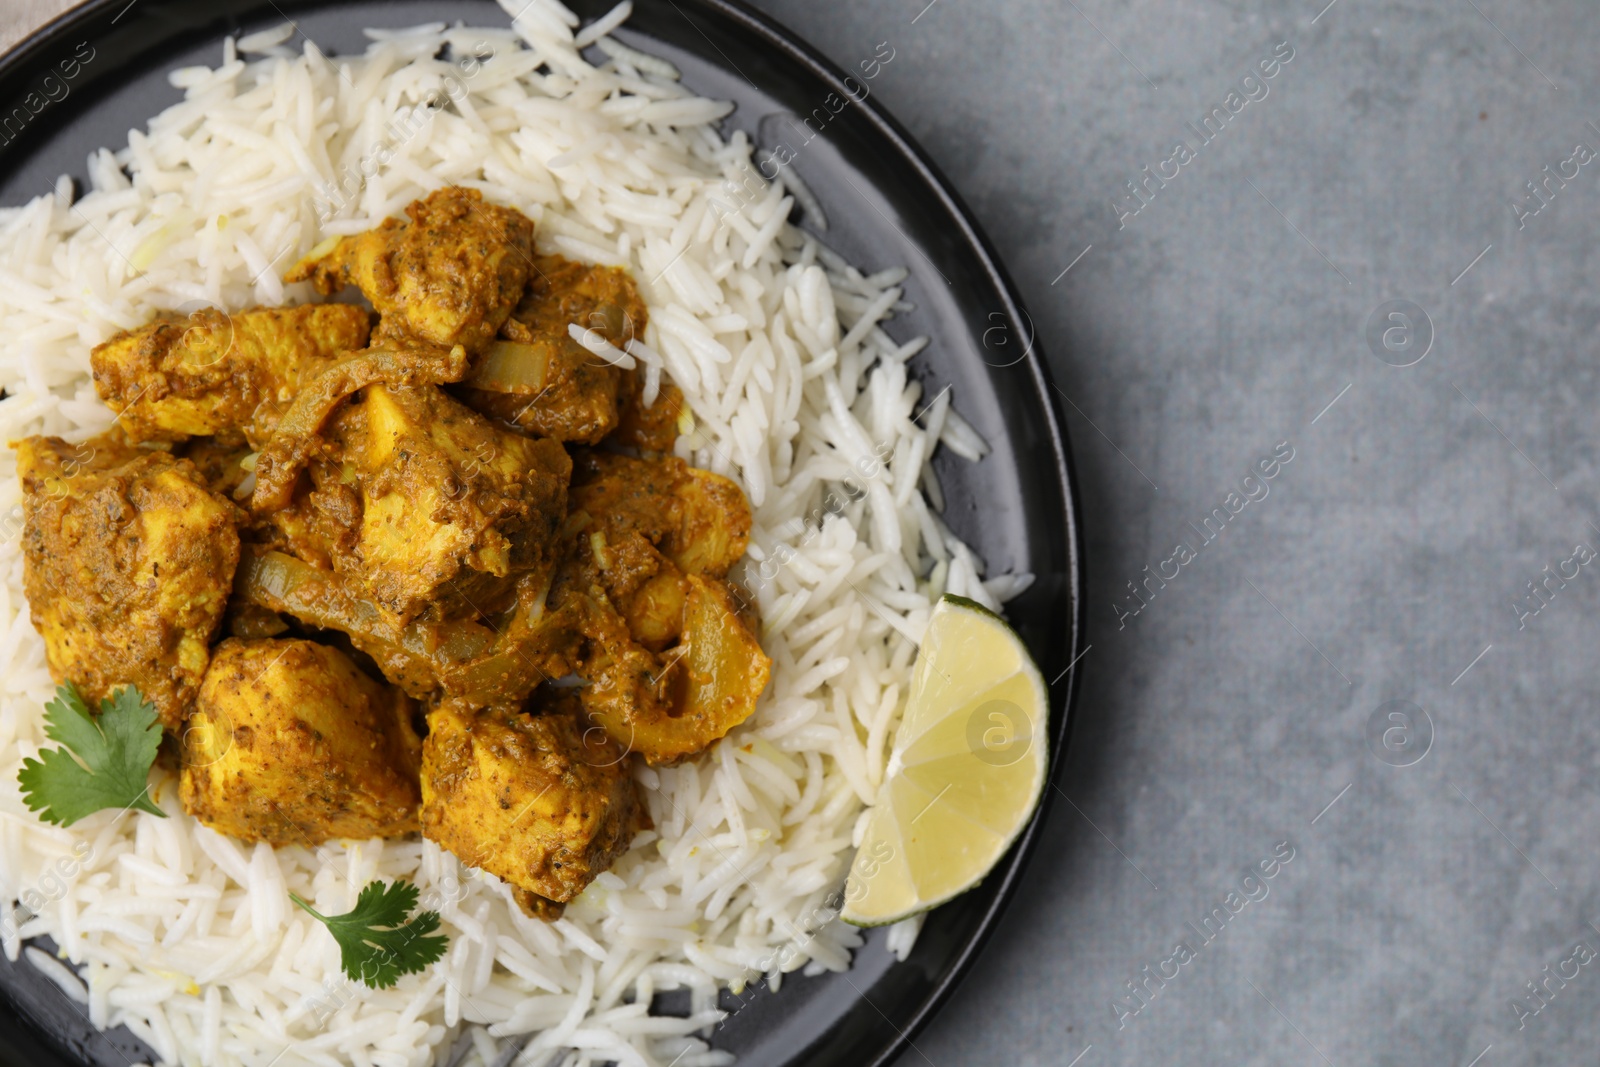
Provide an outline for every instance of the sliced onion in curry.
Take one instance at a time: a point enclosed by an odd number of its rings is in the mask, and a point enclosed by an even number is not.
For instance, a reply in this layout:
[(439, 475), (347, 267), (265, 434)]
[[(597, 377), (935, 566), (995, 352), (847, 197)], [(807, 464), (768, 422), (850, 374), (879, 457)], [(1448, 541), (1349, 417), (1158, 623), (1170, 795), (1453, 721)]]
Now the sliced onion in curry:
[(349, 635), (357, 646), (403, 678), (392, 678), (409, 691), (431, 689), (433, 668), (441, 662), (467, 662), (488, 652), (496, 642), (492, 630), (468, 619), (436, 624), (417, 620), (398, 630), (390, 626), (368, 600), (352, 595), (338, 576), (276, 551), (241, 559), (235, 578), (235, 594), (242, 600), (295, 617), (317, 628), (338, 630)]
[(389, 678), (414, 695), (424, 695), (440, 685), (447, 693), (489, 703), (523, 699), (547, 674), (536, 651), (558, 621), (546, 618), (545, 601), (550, 583), (525, 579), (513, 617), (500, 635), (471, 619), (442, 622), (415, 620), (397, 630), (388, 625), (371, 603), (353, 595), (338, 576), (276, 551), (241, 559), (235, 579), (235, 594), (243, 601), (293, 616), (312, 626), (347, 633), (357, 647), (377, 660)]
[(477, 358), (471, 372), (463, 383), (470, 387), (496, 393), (529, 394), (541, 391), (546, 383), (551, 355), (548, 344), (534, 344), (501, 340), (496, 340), (487, 346)]
[(278, 423), (273, 436), (257, 457), (257, 482), (250, 504), (256, 512), (285, 508), (291, 501), (296, 477), (308, 459), (323, 425), (345, 399), (362, 388), (379, 382), (394, 385), (442, 384), (459, 381), (467, 371), (466, 349), (459, 345), (447, 350), (435, 347), (408, 349), (371, 349), (355, 353), (333, 364), (301, 389)]
[(447, 692), (493, 704), (523, 699), (540, 683), (552, 679), (541, 654), (548, 652), (547, 642), (567, 628), (567, 619), (546, 610), (550, 586), (550, 576), (539, 577), (531, 574), (519, 580), (517, 604), (511, 617), (487, 654), (476, 660), (442, 671), (440, 681)]

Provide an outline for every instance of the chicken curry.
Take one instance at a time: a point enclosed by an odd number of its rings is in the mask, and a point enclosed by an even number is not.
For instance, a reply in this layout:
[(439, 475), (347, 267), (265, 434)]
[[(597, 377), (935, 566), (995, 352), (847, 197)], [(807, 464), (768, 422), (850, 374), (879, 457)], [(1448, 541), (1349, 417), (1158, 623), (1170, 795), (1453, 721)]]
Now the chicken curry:
[(347, 301), (164, 318), (111, 338), (91, 353), (96, 391), (118, 416), (111, 432), (79, 445), (43, 436), (15, 443), (24, 491), (26, 592), (56, 680), (75, 682), (92, 702), (124, 683), (137, 685), (158, 708), (186, 811), (221, 833), (280, 845), (418, 833), (510, 884), (523, 910), (549, 919), (620, 855), (648, 819), (633, 764), (671, 764), (702, 752), (751, 714), (770, 673), (747, 602), (728, 576), (745, 551), (752, 515), (738, 486), (671, 455), (683, 397), (669, 383), (650, 389), (623, 358), (648, 315), (628, 273), (536, 253), (530, 219), (461, 188), (443, 188), (367, 233), (325, 241), (286, 276)]

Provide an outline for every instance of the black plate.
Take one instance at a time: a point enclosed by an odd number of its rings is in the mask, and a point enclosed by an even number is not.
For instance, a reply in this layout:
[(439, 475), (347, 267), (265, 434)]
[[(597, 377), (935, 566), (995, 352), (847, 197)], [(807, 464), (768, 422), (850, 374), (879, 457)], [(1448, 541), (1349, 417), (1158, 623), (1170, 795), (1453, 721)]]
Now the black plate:
[[(760, 14), (725, 0), (636, 0), (635, 14), (618, 38), (671, 59), (697, 93), (738, 103), (728, 122), (771, 149), (784, 140), (799, 153), (792, 165), (820, 200), (830, 221), (826, 241), (863, 270), (909, 266), (908, 297), (918, 309), (893, 323), (896, 336), (931, 335), (933, 344), (912, 362), (929, 396), (951, 384), (957, 409), (989, 440), (994, 452), (976, 465), (942, 453), (935, 461), (947, 498), (946, 521), (999, 573), (1028, 569), (1038, 580), (1007, 612), (1051, 680), (1076, 660), (1082, 632), (1082, 546), (1067, 445), (1032, 325), (991, 249), (945, 181), (871, 95), (870, 67), (844, 72)], [(292, 20), (327, 52), (360, 51), (362, 26), (396, 27), (443, 20), (504, 27), (507, 15), (485, 0), (93, 0), (43, 29), (0, 60), (0, 205), (15, 206), (51, 188), (58, 174), (82, 175), (89, 150), (126, 144), (127, 132), (181, 97), (165, 80), (176, 66), (220, 62), (220, 38)], [(790, 976), (776, 996), (763, 991), (723, 1002), (734, 1013), (712, 1039), (747, 1067), (885, 1064), (901, 1051), (954, 987), (985, 941), (1016, 885), (1043, 818), (1043, 806), (1015, 847), (980, 887), (931, 913), (909, 961), (896, 965), (885, 949), (883, 931), (872, 931), (846, 975)], [(8, 966), (0, 957), (0, 990), (12, 1010), (0, 1010), (0, 1062), (37, 1067), (89, 1064), (122, 1067), (151, 1056), (127, 1031), (98, 1035), (78, 1010), (26, 962)], [(1072, 670), (1052, 688), (1052, 775), (1061, 767), (1078, 673)], [(777, 115), (815, 116), (816, 138), (802, 148)], [(586, 21), (606, 12), (614, 0), (575, 4)]]

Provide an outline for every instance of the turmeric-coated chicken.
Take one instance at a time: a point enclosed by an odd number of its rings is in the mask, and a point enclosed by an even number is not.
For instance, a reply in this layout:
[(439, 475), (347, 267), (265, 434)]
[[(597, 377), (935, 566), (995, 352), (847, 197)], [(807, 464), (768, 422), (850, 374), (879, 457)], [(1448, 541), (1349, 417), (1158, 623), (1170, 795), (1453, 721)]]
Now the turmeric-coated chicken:
[(750, 716), (770, 674), (770, 663), (723, 577), (746, 549), (751, 517), (739, 487), (719, 475), (691, 468), (676, 458), (642, 459), (593, 452), (579, 458), (571, 491), (569, 528), (577, 531), (575, 546), (559, 580), (557, 602), (572, 613), (584, 638), (576, 670), (589, 683), (582, 691), (583, 705), (617, 742), (643, 754), (650, 763), (672, 763), (702, 750)]
[(337, 303), (286, 308), (256, 308), (227, 314), (208, 307), (185, 319), (165, 318), (117, 335), (92, 350), (91, 361), (96, 388), (102, 399), (121, 416), (121, 423), (136, 440), (181, 440), (190, 435), (220, 435), (260, 447), (299, 388), (345, 351), (362, 348), (368, 339), (370, 313), (359, 307)]
[(509, 605), (518, 576), (554, 562), (556, 532), (563, 520), (570, 461), (560, 444), (499, 428), (433, 386), (397, 387), (374, 384), (334, 416), (322, 435), (325, 446), (311, 463), (311, 489), (288, 508), (270, 515), (288, 552), (347, 575), (401, 624), (425, 613), (436, 619), (497, 612)]
[(467, 353), (459, 344), (451, 349), (407, 343), (352, 352), (335, 361), (302, 389), (282, 415), (271, 438), (256, 456), (256, 482), (251, 491), (251, 510), (262, 514), (285, 508), (292, 502), (302, 471), (322, 445), (326, 424), (357, 394), (369, 386), (412, 387), (457, 381), (467, 370)]
[(174, 731), (190, 708), (209, 661), (209, 646), (221, 622), (240, 549), (235, 505), (211, 491), (193, 464), (164, 452), (137, 449), (115, 432), (75, 446), (55, 437), (31, 437), (15, 444), (24, 492), (24, 581), (34, 626), (43, 637), (51, 672), (57, 681), (73, 681), (92, 704), (124, 684), (134, 684), (156, 707), (164, 727)]
[(313, 250), (285, 276), (288, 282), (309, 281), (322, 294), (332, 294), (349, 285), (357, 286), (382, 316), (379, 333), (383, 338), (411, 338), (447, 348), (459, 344), (474, 352), (493, 338), (523, 294), (532, 264), (533, 223), (519, 211), (485, 202), (478, 190), (445, 187), (406, 207), (407, 221), (388, 218), (377, 228), (357, 235), (331, 239)]
[(243, 489), (249, 474), (244, 465), (254, 451), (246, 444), (229, 444), (216, 437), (196, 437), (174, 447), (173, 454), (189, 460), (193, 463), (210, 489), (220, 496), (240, 501), (246, 496)]
[(669, 381), (662, 381), (650, 405), (645, 403), (643, 376), (637, 371), (623, 377), (618, 396), (618, 424), (608, 439), (611, 443), (636, 451), (647, 458), (670, 452), (681, 431), (686, 408), (681, 391)]
[(744, 553), (752, 524), (749, 506), (738, 486), (723, 476), (693, 467), (674, 457), (644, 459), (609, 453), (589, 452), (579, 456), (574, 465), (569, 507), (576, 521), (583, 521), (589, 556), (607, 577), (607, 586), (615, 593), (630, 591), (635, 579), (654, 569), (639, 556), (646, 543), (683, 572), (722, 578)]
[(702, 751), (750, 717), (769, 678), (771, 663), (727, 585), (719, 580), (685, 574), (675, 597), (674, 627), (678, 632), (676, 643), (657, 654), (637, 641), (633, 625), (613, 610), (603, 597), (590, 595), (577, 612), (585, 639), (575, 671), (589, 683), (580, 692), (584, 708), (614, 741), (654, 764), (673, 764)]
[(648, 319), (645, 306), (626, 271), (617, 268), (586, 265), (555, 255), (537, 257), (526, 294), (500, 330), (499, 338), (478, 357), (460, 393), (469, 406), (533, 433), (567, 442), (593, 444), (617, 427), (619, 390), (627, 372), (581, 345), (570, 334), (574, 325), (620, 350), (642, 334)]
[(285, 845), (315, 845), (331, 838), (367, 839), (416, 832), (420, 794), (421, 744), (411, 724), (412, 702), (398, 690), (369, 678), (336, 648), (300, 639), (228, 640), (217, 646), (183, 737), (180, 794), (185, 810), (216, 830), (246, 840)]
[(421, 827), (424, 836), (456, 854), (465, 863), (497, 875), (518, 888), (557, 904), (570, 901), (625, 851), (646, 818), (626, 751), (589, 723), (570, 696), (547, 699), (537, 712), (477, 709), (463, 702), (446, 702), (428, 716), (429, 731), (423, 750)]

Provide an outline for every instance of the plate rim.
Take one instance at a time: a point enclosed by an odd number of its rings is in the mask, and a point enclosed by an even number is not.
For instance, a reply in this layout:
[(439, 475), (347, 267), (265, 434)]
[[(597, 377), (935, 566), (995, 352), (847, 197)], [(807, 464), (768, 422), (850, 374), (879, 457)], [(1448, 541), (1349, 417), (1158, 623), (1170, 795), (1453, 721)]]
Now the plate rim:
[[(1026, 367), (1032, 389), (1041, 401), (1052, 475), (1060, 492), (1062, 532), (1067, 558), (1061, 595), (1069, 599), (1067, 634), (1047, 653), (1060, 653), (1066, 661), (1063, 678), (1049, 686), (1052, 751), (1045, 785), (1057, 788), (1066, 762), (1081, 684), (1083, 643), (1087, 622), (1087, 568), (1079, 484), (1065, 420), (1047, 360), (1021, 295), (989, 238), (951, 182), (911, 134), (873, 95), (858, 97), (844, 83), (850, 75), (798, 33), (742, 0), (634, 0), (635, 4), (667, 4), (703, 35), (689, 11), (733, 23), (853, 102), (893, 153), (909, 164), (923, 186), (958, 224), (960, 242), (976, 252), (983, 274), (1003, 305), (1000, 312), (1008, 323), (1029, 323), (1029, 345), (1019, 363)], [(887, 1018), (895, 1034), (866, 1063), (868, 1067), (886, 1067), (913, 1045), (913, 1040), (949, 1000), (975, 964), (1015, 896), (1054, 802), (1048, 787), (1030, 820), (989, 878), (999, 875), (998, 886), (971, 934), (945, 966), (942, 974), (901, 1025)], [(74, 29), (99, 24), (115, 5), (125, 12), (129, 0), (83, 0), (40, 25), (0, 54), (0, 86), (28, 73), (48, 51)], [(283, 8), (273, 0), (241, 0), (241, 4), (276, 12), (292, 23), (288, 13), (336, 5), (340, 0), (289, 0)], [(6, 1011), (54, 1050), (62, 1047), (15, 1004), (8, 991), (2, 990)], [(241, 21), (264, 12), (227, 11)], [(25, 140), (20, 155), (25, 158), (32, 152)]]

